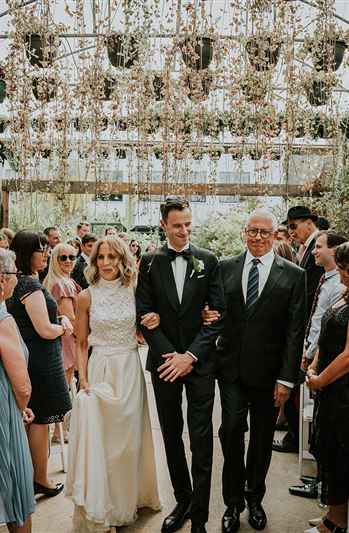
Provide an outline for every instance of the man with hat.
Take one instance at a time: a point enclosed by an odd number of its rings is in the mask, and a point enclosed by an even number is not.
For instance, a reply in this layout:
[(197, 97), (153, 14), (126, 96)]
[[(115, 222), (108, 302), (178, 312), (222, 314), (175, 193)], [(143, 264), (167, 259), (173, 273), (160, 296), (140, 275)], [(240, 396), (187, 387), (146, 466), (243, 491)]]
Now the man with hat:
[[(318, 234), (319, 230), (316, 224), (318, 216), (310, 211), (310, 209), (304, 206), (296, 206), (289, 209), (287, 216), (287, 225), (289, 233), (292, 239), (300, 244), (303, 248), (303, 252), (299, 265), (306, 271), (307, 279), (307, 321), (309, 319), (315, 294), (321, 277), (324, 273), (324, 269), (316, 264), (313, 252)], [(296, 399), (299, 387), (296, 387), (285, 405), (285, 414), (288, 424), (288, 432), (281, 441), (275, 440), (273, 444), (273, 450), (281, 452), (297, 452), (299, 445), (299, 411), (296, 405)]]

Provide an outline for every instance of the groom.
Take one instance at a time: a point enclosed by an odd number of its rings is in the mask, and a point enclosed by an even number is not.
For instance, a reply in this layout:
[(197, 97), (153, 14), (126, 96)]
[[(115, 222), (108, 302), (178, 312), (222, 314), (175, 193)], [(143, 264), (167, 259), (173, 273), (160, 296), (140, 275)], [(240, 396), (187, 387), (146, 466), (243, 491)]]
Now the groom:
[[(149, 346), (147, 368), (152, 374), (152, 380), (160, 423), (166, 452), (167, 462), (177, 504), (173, 511), (165, 519), (162, 526), (162, 533), (173, 532), (181, 528), (186, 519), (190, 516), (192, 523), (191, 533), (204, 533), (208, 515), (213, 449), (212, 414), (215, 386), (213, 373), (215, 342), (222, 328), (222, 318), (210, 326), (203, 325), (201, 312), (206, 304), (222, 313), (224, 309), (224, 298), (217, 258), (208, 251), (194, 247), (189, 241), (192, 227), (192, 214), (188, 201), (171, 196), (161, 206), (161, 225), (167, 235), (167, 244), (154, 254), (142, 256), (136, 295), (138, 324), (141, 324), (143, 314), (152, 311), (160, 315), (160, 326), (151, 331), (141, 326), (145, 338)], [(184, 387), (188, 404), (187, 417), (192, 455), (192, 487), (182, 438), (183, 426), (182, 397)]]

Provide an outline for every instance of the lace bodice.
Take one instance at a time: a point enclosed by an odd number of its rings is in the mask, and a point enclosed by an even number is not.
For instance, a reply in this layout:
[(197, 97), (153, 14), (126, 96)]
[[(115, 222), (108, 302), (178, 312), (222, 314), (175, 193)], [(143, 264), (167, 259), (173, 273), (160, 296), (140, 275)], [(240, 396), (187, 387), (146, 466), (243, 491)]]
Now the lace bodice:
[(115, 348), (120, 345), (134, 348), (133, 347), (137, 346), (136, 335), (136, 312), (134, 291), (132, 287), (124, 287), (119, 280), (109, 281), (100, 279), (96, 285), (91, 285), (89, 289), (91, 296), (89, 346), (110, 346)]

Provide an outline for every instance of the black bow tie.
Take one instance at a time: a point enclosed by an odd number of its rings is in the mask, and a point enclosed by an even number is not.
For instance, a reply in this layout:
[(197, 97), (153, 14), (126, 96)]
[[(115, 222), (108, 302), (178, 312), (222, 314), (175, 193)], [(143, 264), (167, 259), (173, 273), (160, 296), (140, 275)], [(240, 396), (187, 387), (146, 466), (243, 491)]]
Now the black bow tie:
[(186, 260), (188, 261), (191, 257), (192, 255), (192, 251), (191, 253), (190, 249), (186, 249), (179, 252), (173, 249), (168, 248), (167, 250), (167, 254), (171, 261), (175, 260), (178, 257), (182, 257)]

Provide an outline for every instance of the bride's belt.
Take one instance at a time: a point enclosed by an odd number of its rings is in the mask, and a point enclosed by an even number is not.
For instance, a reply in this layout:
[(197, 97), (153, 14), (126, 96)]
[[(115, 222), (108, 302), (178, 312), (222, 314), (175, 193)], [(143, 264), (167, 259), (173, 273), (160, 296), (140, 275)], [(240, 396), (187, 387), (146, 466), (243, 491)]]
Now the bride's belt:
[(123, 344), (108, 344), (104, 345), (100, 344), (91, 344), (90, 346), (92, 350), (92, 354), (96, 355), (96, 354), (105, 356), (106, 357), (115, 356), (119, 354), (122, 355), (131, 351), (134, 351), (138, 353), (138, 347), (137, 343), (127, 343)]

